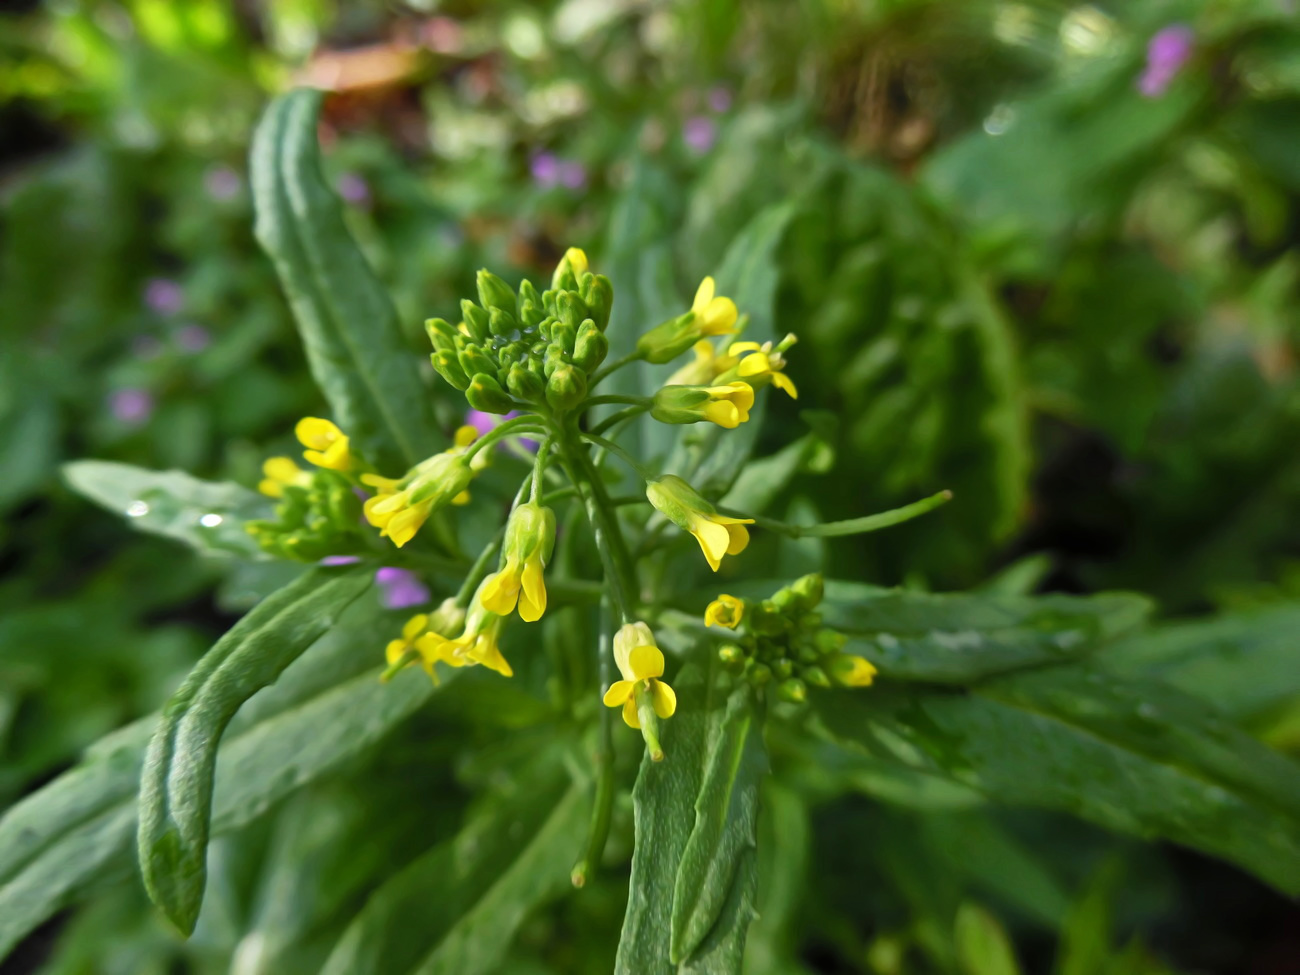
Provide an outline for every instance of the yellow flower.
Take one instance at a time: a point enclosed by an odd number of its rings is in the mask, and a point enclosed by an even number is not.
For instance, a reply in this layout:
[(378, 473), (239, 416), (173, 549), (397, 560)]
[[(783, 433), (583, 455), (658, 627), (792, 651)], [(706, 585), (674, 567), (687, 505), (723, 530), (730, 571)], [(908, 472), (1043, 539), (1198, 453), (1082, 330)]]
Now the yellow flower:
[(504, 568), (486, 578), (482, 591), (482, 603), (490, 611), (504, 617), (514, 611), (517, 601), (520, 617), (527, 622), (535, 622), (544, 614), (547, 602), (543, 571), (550, 557), (555, 535), (555, 519), (551, 509), (532, 503), (524, 503), (515, 508), (508, 521), (504, 549), (506, 557)]
[(704, 617), (705, 624), (709, 626), (719, 626), (730, 629), (735, 629), (742, 621), (745, 606), (744, 601), (733, 596), (722, 593), (716, 600), (710, 603), (705, 612)]
[(728, 377), (732, 374), (755, 386), (770, 382), (797, 400), (797, 391), (795, 385), (783, 371), (786, 361), (783, 354), (796, 340), (793, 335), (789, 335), (775, 349), (771, 340), (760, 345), (755, 342), (735, 342), (728, 348), (728, 357), (741, 357), (736, 365), (728, 371)]
[(423, 655), (430, 661), (441, 661), (453, 667), (483, 665), (509, 678), (514, 673), (497, 645), (503, 617), (486, 609), (481, 601), (484, 587), (481, 583), (466, 617), (461, 635), (455, 638), (448, 638), (434, 632), (427, 633), (419, 638), (417, 645)]
[(661, 422), (674, 424), (691, 423), (707, 420), (727, 429), (732, 429), (749, 419), (749, 410), (753, 407), (754, 397), (752, 388), (746, 382), (736, 381), (725, 385), (707, 386), (683, 386), (667, 385), (656, 391), (651, 411), (652, 417)]
[(363, 512), (368, 522), (381, 530), (381, 537), (390, 537), (399, 549), (412, 539), (433, 511), (448, 504), (462, 505), (469, 501), (468, 485), (476, 472), (487, 463), (479, 461), (482, 451), (467, 464), (462, 457), (477, 435), (473, 427), (463, 426), (456, 433), (452, 447), (423, 461), (400, 479), (387, 478), (374, 474), (362, 474), (361, 481), (376, 490), (376, 494), (364, 503)]
[(664, 656), (656, 645), (652, 632), (644, 622), (624, 624), (614, 637), (614, 656), (623, 679), (612, 684), (604, 694), (603, 701), (607, 707), (621, 707), (623, 719), (629, 727), (639, 729), (641, 724), (637, 711), (638, 691), (650, 695), (649, 699), (655, 713), (660, 719), (667, 719), (676, 712), (676, 694), (667, 683), (659, 679), (664, 671)]
[(847, 687), (864, 687), (872, 685), (877, 668), (863, 657), (854, 654), (840, 653), (829, 659), (827, 666), (831, 677), (838, 683)]
[(553, 271), (552, 288), (559, 288), (566, 277), (571, 272), (575, 280), (581, 277), (590, 268), (587, 256), (582, 249), (575, 247), (569, 247)]
[(263, 466), (264, 479), (258, 484), (258, 491), (274, 499), (283, 497), (285, 488), (290, 486), (305, 487), (310, 484), (311, 478), (310, 473), (302, 469), (289, 457), (279, 456), (266, 459)]
[(299, 421), (295, 428), (295, 433), (302, 445), (308, 448), (303, 455), (307, 461), (317, 466), (338, 471), (349, 471), (352, 461), (349, 450), (349, 440), (335, 424), (328, 420), (314, 417), (306, 417)]
[[(414, 651), (419, 653), (418, 640), (425, 633), (429, 619), (428, 614), (417, 614), (409, 619), (401, 631), (401, 637), (390, 641), (387, 645), (385, 655), (389, 668), (388, 674), (400, 664), (409, 652)], [(424, 660), (425, 668), (433, 677), (432, 661)]]
[(724, 555), (737, 555), (747, 547), (750, 538), (745, 525), (753, 523), (753, 519), (736, 518), (722, 515), (682, 479), (672, 474), (647, 481), (647, 497), (651, 504), (682, 529), (692, 534), (697, 540), (711, 569), (716, 572)]
[(731, 298), (715, 296), (715, 280), (709, 275), (703, 279), (696, 293), (691, 310), (696, 315), (696, 325), (703, 336), (714, 336), (734, 333), (739, 311)]

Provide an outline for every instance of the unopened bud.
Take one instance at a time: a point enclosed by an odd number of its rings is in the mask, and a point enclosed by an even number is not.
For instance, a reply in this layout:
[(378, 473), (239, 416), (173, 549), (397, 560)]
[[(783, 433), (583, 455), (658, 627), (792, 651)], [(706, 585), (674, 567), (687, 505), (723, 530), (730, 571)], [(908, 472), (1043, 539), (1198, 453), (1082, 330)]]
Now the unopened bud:
[(745, 661), (745, 654), (743, 648), (736, 644), (723, 644), (718, 651), (718, 656), (721, 663), (730, 669), (736, 669), (742, 666)]
[(756, 664), (750, 668), (747, 675), (750, 682), (756, 687), (762, 687), (772, 680), (772, 673), (771, 668), (764, 664)]
[(493, 307), (489, 312), (489, 330), (494, 336), (509, 337), (519, 330), (518, 323), (512, 312)]
[(824, 597), (824, 581), (821, 573), (812, 573), (802, 577), (794, 582), (791, 588), (800, 601), (802, 608), (809, 610), (813, 609), (821, 603)]
[(494, 308), (506, 312), (513, 318), (516, 307), (516, 295), (514, 290), (500, 277), (485, 269), (477, 271), (476, 281), (480, 304), (489, 311)]
[(609, 341), (592, 320), (587, 318), (579, 328), (574, 342), (573, 363), (588, 373), (594, 372), (605, 359), (609, 350)]
[(488, 413), (501, 414), (509, 413), (514, 407), (512, 399), (501, 387), (497, 380), (487, 373), (478, 373), (471, 378), (470, 384), (464, 393), (471, 407)]
[(458, 357), (455, 353), (448, 351), (436, 351), (430, 357), (434, 368), (444, 380), (457, 389), (463, 391), (469, 386), (470, 380), (460, 365)]
[(497, 371), (498, 365), (494, 358), (488, 356), (486, 352), (479, 346), (475, 344), (467, 344), (458, 354), (459, 364), (466, 375), (472, 377), (479, 373), (493, 374)]
[(613, 302), (613, 288), (609, 279), (603, 275), (593, 275), (588, 278), (583, 278), (581, 296), (591, 318), (602, 333), (607, 329)]
[(538, 402), (545, 393), (545, 382), (524, 364), (519, 361), (510, 366), (507, 376), (507, 388), (512, 395), (520, 399), (530, 402)]
[(562, 364), (551, 374), (546, 387), (547, 402), (556, 410), (567, 410), (576, 406), (585, 398), (587, 391), (586, 375), (583, 371), (570, 364)]
[(807, 688), (804, 682), (797, 678), (791, 678), (781, 682), (777, 689), (777, 695), (781, 700), (791, 703), (800, 704), (806, 701), (807, 695)]
[(468, 299), (462, 299), (461, 304), (462, 315), (464, 323), (474, 341), (482, 343), (487, 341), (489, 334), (489, 319), (486, 311)]
[(786, 657), (780, 657), (773, 661), (772, 668), (774, 675), (779, 679), (784, 680), (791, 677), (794, 672), (794, 665), (793, 661)]
[(815, 665), (802, 668), (800, 672), (800, 676), (807, 684), (821, 688), (826, 688), (831, 686), (831, 680), (823, 669), (818, 666)]
[(457, 331), (451, 324), (440, 318), (430, 318), (425, 323), (426, 331), (435, 350), (456, 352), (456, 345)]

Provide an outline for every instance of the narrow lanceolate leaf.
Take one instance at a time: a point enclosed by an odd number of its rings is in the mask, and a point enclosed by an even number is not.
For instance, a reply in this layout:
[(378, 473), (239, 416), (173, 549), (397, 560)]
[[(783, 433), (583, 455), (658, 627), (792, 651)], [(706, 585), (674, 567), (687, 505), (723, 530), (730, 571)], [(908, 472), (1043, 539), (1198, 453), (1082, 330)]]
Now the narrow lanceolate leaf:
[(1026, 597), (884, 591), (854, 599), (839, 599), (830, 584), (822, 608), (826, 624), (851, 636), (848, 650), (869, 658), (889, 679), (941, 683), (964, 684), (1004, 672), (1066, 661), (1092, 652), (1102, 644), (1140, 625), (1151, 610), (1149, 600), (1132, 593), (1109, 593), (1085, 598), (1060, 595)]
[(346, 228), (339, 201), (323, 179), (316, 131), (321, 92), (300, 89), (279, 97), (268, 108), (255, 135), (251, 160), (251, 177), (257, 212), (256, 235), (275, 265), (298, 324), (313, 376), (330, 404), (335, 419), (364, 455), (386, 471), (399, 472), (432, 453), (437, 446), (430, 401), (416, 367), (416, 358), (405, 345), (393, 305)]
[(207, 482), (180, 471), (155, 471), (115, 462), (84, 460), (63, 465), (63, 474), (69, 485), (77, 492), (118, 515), (125, 516), (136, 529), (182, 541), (205, 555), (259, 559), (267, 557), (243, 526), (247, 521), (272, 517), (273, 509), (270, 500), (240, 485), (227, 482)]
[(204, 891), (214, 772), (218, 747), (228, 722), (246, 699), (271, 682), (310, 645), (332, 627), (338, 614), (370, 586), (369, 573), (358, 571), (339, 574), (317, 569), (265, 600), (237, 624), (204, 656), (164, 708), (162, 719), (147, 751), (140, 792), (139, 853), (141, 870), (151, 898), (185, 934), (193, 931)]
[(992, 801), (1062, 810), (1114, 830), (1172, 840), (1235, 862), (1288, 894), (1300, 893), (1300, 767), (1241, 732), (1201, 702), (1171, 688), (1149, 682), (1126, 682), (1082, 664), (1017, 673), (984, 682), (967, 694), (880, 687), (864, 693), (820, 694), (815, 707), (831, 737), (847, 747), (952, 779), (985, 793)]
[(767, 764), (750, 689), (736, 689), (731, 697), (689, 667), (673, 682), (678, 694), (678, 713), (663, 726), (662, 741), (667, 758), (659, 764), (644, 760), (633, 794), (636, 836), (628, 903), (616, 963), (619, 975), (667, 975), (671, 973), (739, 973), (748, 929), (754, 914), (758, 786)]
[[(322, 670), (337, 669), (337, 629), (302, 656), (273, 687), (253, 698), (259, 706), (242, 708), (218, 759), (212, 827), (214, 835), (256, 821), (285, 796), (313, 782), (378, 741), (439, 691), (422, 673), (410, 672), (382, 685), (376, 678), (378, 668), (324, 687), (318, 679)], [(157, 718), (148, 718), (105, 737), (88, 751), (85, 761), (10, 809), (0, 821), (0, 959), (40, 923), (106, 880), (128, 874), (137, 832), (137, 794), (145, 748)], [(364, 650), (354, 639), (345, 646), (352, 655)], [(440, 685), (445, 688), (460, 672), (451, 672)]]

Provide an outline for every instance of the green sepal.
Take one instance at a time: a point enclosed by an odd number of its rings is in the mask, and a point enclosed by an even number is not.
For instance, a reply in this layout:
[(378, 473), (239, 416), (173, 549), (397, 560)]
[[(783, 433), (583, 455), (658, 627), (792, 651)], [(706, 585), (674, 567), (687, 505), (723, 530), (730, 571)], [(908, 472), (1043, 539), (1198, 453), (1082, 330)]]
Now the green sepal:
[(637, 342), (637, 350), (645, 361), (656, 364), (668, 363), (692, 347), (701, 336), (699, 330), (694, 327), (696, 316), (694, 312), (686, 313), (663, 322), (640, 337)]
[(431, 318), (425, 321), (426, 332), (435, 350), (442, 351), (455, 352), (457, 348), (457, 338), (459, 334), (452, 324), (440, 318)]
[(462, 315), (465, 325), (474, 341), (481, 343), (486, 342), (489, 336), (489, 322), (488, 313), (469, 299), (462, 299), (461, 304)]
[(546, 385), (545, 381), (522, 362), (516, 362), (511, 365), (508, 372), (506, 385), (510, 393), (517, 398), (532, 402), (539, 402), (545, 393)]
[(590, 374), (595, 371), (607, 356), (609, 349), (609, 341), (593, 320), (589, 318), (580, 325), (574, 344), (573, 363)]
[(490, 313), (493, 308), (505, 312), (513, 319), (516, 308), (516, 293), (503, 279), (486, 269), (480, 269), (477, 273), (476, 282), (480, 305)]
[(467, 344), (459, 353), (458, 360), (461, 367), (467, 376), (474, 376), (481, 373), (494, 374), (498, 367), (496, 360), (491, 357), (479, 346), (472, 344)]
[(494, 336), (507, 337), (519, 330), (519, 324), (512, 312), (493, 307), (489, 312), (489, 330)]
[(506, 414), (514, 408), (514, 403), (510, 396), (504, 391), (496, 379), (488, 373), (478, 373), (471, 378), (470, 383), (465, 392), (466, 398), (470, 406), (481, 411), (496, 414)]
[(438, 351), (431, 354), (430, 358), (434, 368), (445, 381), (456, 389), (463, 391), (469, 386), (469, 379), (460, 364), (458, 356), (453, 351)]

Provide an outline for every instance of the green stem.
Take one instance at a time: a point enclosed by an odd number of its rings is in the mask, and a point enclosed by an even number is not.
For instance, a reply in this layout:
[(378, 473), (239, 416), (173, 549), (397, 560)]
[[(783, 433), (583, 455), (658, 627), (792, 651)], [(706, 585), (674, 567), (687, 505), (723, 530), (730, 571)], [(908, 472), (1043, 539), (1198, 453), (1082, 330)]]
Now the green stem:
[(539, 445), (534, 461), (532, 477), (530, 500), (531, 504), (537, 504), (540, 498), (541, 486), (544, 480), (546, 460), (552, 441), (548, 440)]
[(589, 432), (593, 435), (603, 434), (611, 428), (635, 417), (647, 411), (651, 407), (642, 405), (640, 406), (631, 406), (612, 414), (594, 426)]
[(465, 459), (467, 463), (477, 452), (506, 437), (525, 432), (545, 434), (547, 432), (540, 419), (532, 415), (526, 415), (508, 420), (495, 427), (473, 442), (466, 450)]
[(607, 365), (602, 369), (598, 370), (589, 382), (589, 388), (593, 388), (602, 380), (614, 372), (640, 359), (642, 354), (639, 351), (636, 350), (623, 357)]
[(656, 476), (649, 472), (633, 457), (623, 448), (616, 443), (600, 436), (588, 433), (582, 435), (583, 439), (613, 453), (630, 466), (645, 481), (653, 480)]
[(590, 407), (608, 404), (625, 404), (647, 408), (653, 404), (651, 398), (622, 395), (603, 395), (589, 398), (584, 401), (577, 412), (583, 412)]
[[(615, 788), (614, 765), (613, 710), (602, 705), (600, 709), (597, 753), (595, 757), (596, 773), (596, 791), (586, 847), (582, 857), (571, 873), (571, 882), (580, 889), (597, 867), (607, 841), (610, 828)], [(612, 657), (612, 644), (610, 614), (607, 610), (601, 614), (602, 624), (598, 650), (599, 656), (599, 689), (603, 691), (611, 682), (610, 661)]]
[[(492, 559), (500, 550), (506, 530), (506, 525), (502, 525), (489, 543), (482, 551), (469, 569), (455, 598), (456, 604), (462, 608), (467, 608), (472, 595), (487, 573)], [(521, 503), (524, 497), (528, 492), (534, 475), (530, 473), (522, 481), (511, 506), (511, 511)]]
[(733, 517), (752, 517), (758, 527), (777, 532), (792, 538), (811, 537), (833, 537), (867, 533), (896, 525), (927, 513), (951, 500), (953, 495), (949, 489), (919, 501), (899, 508), (869, 516), (854, 519), (810, 525), (797, 525), (766, 518), (746, 515), (733, 509), (719, 506), (717, 511)]

